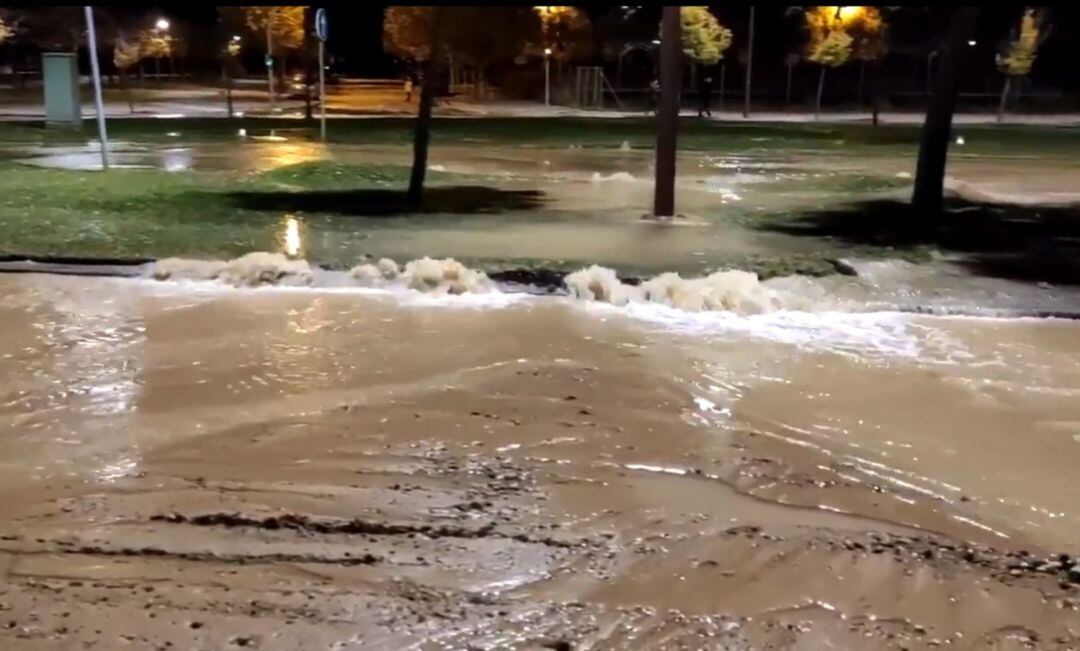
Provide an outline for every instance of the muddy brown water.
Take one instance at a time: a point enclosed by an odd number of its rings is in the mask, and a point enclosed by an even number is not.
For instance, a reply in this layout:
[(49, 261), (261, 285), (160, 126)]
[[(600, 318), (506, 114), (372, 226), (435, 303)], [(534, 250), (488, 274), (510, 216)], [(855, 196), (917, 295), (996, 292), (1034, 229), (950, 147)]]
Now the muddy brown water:
[(1058, 320), (949, 318), (882, 313), (688, 314), (654, 306), (617, 307), (569, 299), (493, 294), (435, 298), (411, 292), (268, 288), (239, 290), (210, 284), (18, 274), (0, 276), (0, 491), (0, 638), (5, 649), (714, 648), (1076, 648), (1080, 643), (1080, 577), (1070, 557), (1080, 551), (1080, 488), (1073, 479), (1080, 457), (1080, 325)]

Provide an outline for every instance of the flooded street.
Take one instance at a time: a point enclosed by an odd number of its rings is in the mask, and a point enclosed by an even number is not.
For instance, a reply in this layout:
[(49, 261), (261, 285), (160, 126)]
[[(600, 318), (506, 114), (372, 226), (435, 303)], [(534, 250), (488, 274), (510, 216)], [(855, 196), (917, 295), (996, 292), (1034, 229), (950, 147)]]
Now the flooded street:
[[(1080, 455), (1080, 327), (1072, 320), (914, 315), (895, 311), (900, 304), (1076, 307), (1071, 293), (935, 272), (934, 283), (898, 263), (867, 263), (857, 277), (789, 278), (722, 290), (729, 309), (682, 310), (691, 290), (718, 301), (717, 286), (667, 284), (668, 297), (609, 302), (582, 292), (613, 291), (586, 278), (576, 296), (535, 296), (476, 285), (436, 292), (422, 283), (420, 265), (405, 266), (401, 277), (428, 293), (380, 283), (311, 278), (301, 287), (235, 288), (221, 281), (86, 278), (25, 274), (0, 274), (2, 474), (0, 634), (12, 649), (125, 648), (777, 648), (1073, 648), (1080, 644), (1080, 567), (1080, 488), (1073, 479)], [(763, 292), (770, 302), (802, 297), (801, 303), (743, 310)]]

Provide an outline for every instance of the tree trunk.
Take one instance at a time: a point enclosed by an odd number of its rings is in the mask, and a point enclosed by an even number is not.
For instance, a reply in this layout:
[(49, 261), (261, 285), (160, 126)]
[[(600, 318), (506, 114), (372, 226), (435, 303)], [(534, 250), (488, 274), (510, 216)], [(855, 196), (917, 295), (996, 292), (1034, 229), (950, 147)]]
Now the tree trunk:
[(18, 54), (16, 41), (13, 37), (11, 40), (11, 86), (13, 90), (20, 90), (20, 79), (18, 73)]
[(750, 8), (748, 46), (746, 68), (745, 91), (744, 98), (743, 117), (748, 118), (750, 113), (751, 91), (754, 38), (755, 7)]
[(721, 113), (724, 109), (725, 86), (726, 70), (726, 64), (721, 62), (720, 73), (721, 71), (720, 78), (719, 95), (718, 108)]
[(227, 118), (234, 118), (234, 111), (232, 91), (233, 85), (232, 75), (229, 69), (229, 65), (227, 62), (223, 67), (223, 71), (225, 79), (226, 89)]
[(814, 118), (816, 122), (820, 117), (821, 106), (825, 77), (827, 68), (822, 64), (819, 76), (819, 80), (816, 97)]
[(675, 214), (674, 203), (674, 188), (676, 168), (676, 155), (681, 62), (682, 57), (680, 8), (676, 6), (663, 6), (661, 30), (660, 74), (661, 94), (658, 121), (658, 133), (656, 151), (656, 177), (653, 215), (659, 218), (673, 218)]
[(441, 62), (441, 40), (443, 9), (436, 5), (432, 22), (430, 57), (423, 67), (424, 72), (422, 83), (418, 114), (414, 137), (413, 162), (407, 196), (407, 204), (412, 211), (419, 211), (422, 207), (423, 192), (427, 166), (428, 149), (430, 140), (430, 126), (435, 94), (437, 90), (436, 81)]
[(792, 74), (793, 70), (793, 65), (788, 64), (787, 69), (787, 78), (786, 82), (785, 105), (786, 107), (790, 107), (791, 101)]
[(999, 122), (1003, 121), (1007, 106), (1007, 102), (1011, 87), (1012, 76), (1006, 76), (1000, 97), (999, 105), (997, 113), (997, 121)]
[(871, 71), (871, 91), (872, 119), (872, 123), (875, 127), (879, 125), (880, 95), (880, 66), (876, 61)]
[(866, 65), (865, 61), (860, 61), (859, 70), (859, 75), (857, 95), (857, 105), (861, 107), (863, 104), (864, 93), (865, 73), (865, 69)]
[(951, 136), (951, 125), (956, 102), (962, 58), (966, 44), (974, 30), (974, 26), (980, 8), (976, 6), (959, 6), (955, 11), (950, 22), (945, 49), (939, 56), (938, 66), (934, 81), (934, 91), (931, 97), (921, 135), (912, 203), (915, 219), (927, 220), (941, 213), (943, 205), (943, 187), (948, 147)]
[(129, 107), (129, 113), (134, 114), (134, 105), (129, 83), (128, 84), (126, 69), (121, 69), (119, 72), (120, 85), (122, 86), (126, 101)]
[(305, 88), (305, 120), (309, 122), (313, 121), (312, 96), (311, 90), (313, 82), (312, 67), (312, 62), (313, 58), (311, 54), (314, 39), (312, 38), (314, 13), (310, 7), (306, 7), (304, 11), (304, 26), (305, 24), (301, 61), (303, 69), (303, 76)]

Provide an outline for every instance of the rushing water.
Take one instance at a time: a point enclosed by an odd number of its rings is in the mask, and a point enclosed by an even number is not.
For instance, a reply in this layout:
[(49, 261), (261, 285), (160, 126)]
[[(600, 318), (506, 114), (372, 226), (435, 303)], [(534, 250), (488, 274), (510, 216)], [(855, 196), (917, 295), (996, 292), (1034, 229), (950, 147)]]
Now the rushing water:
[[(168, 280), (11, 274), (0, 276), (0, 378), (0, 486), (6, 493), (4, 547), (28, 581), (105, 579), (104, 594), (67, 592), (63, 635), (106, 640), (143, 629), (142, 607), (108, 588), (169, 573), (173, 562), (189, 566), (155, 589), (171, 615), (139, 634), (185, 646), (207, 641), (185, 623), (193, 611), (219, 645), (245, 630), (273, 648), (332, 644), (394, 648), (418, 639), (525, 646), (544, 630), (582, 637), (605, 613), (646, 606), (683, 614), (666, 623), (630, 618), (604, 635), (614, 648), (639, 648), (655, 635), (737, 635), (741, 645), (772, 640), (771, 618), (793, 616), (814, 643), (852, 644), (850, 617), (904, 623), (873, 626), (873, 635), (999, 636), (1060, 634), (1068, 623), (1031, 585), (989, 589), (967, 569), (933, 575), (834, 556), (866, 536), (931, 535), (1002, 549), (1080, 553), (1080, 490), (1073, 479), (1080, 455), (1080, 329), (1074, 321), (913, 315), (894, 311), (848, 311), (834, 303), (813, 304), (837, 280), (779, 279), (749, 289), (777, 296), (803, 295), (802, 309), (689, 311), (638, 296), (625, 303), (504, 292), (463, 268), (432, 261), (404, 266), (390, 281), (376, 267), (334, 277), (291, 261), (287, 273), (267, 272), (260, 264), (220, 263), (209, 281), (173, 272)], [(266, 604), (317, 584), (344, 589), (351, 600), (373, 595), (362, 625), (341, 628), (341, 615), (310, 609), (283, 639), (274, 614), (241, 621), (181, 605), (185, 595), (211, 592), (227, 602)], [(378, 615), (401, 597), (389, 579), (513, 601), (501, 613), (535, 603), (509, 620), (464, 607), (438, 628), (427, 626), (430, 598)], [(12, 581), (15, 616), (57, 617), (61, 607)], [(548, 530), (562, 536), (604, 536), (574, 554), (531, 542)], [(349, 555), (368, 549), (374, 584), (358, 593)], [(489, 518), (496, 530), (439, 535), (424, 527)], [(104, 625), (80, 608), (105, 598), (120, 610)], [(712, 580), (689, 566), (704, 557), (728, 569)], [(389, 524), (358, 527), (327, 518), (386, 518)], [(51, 545), (68, 552), (45, 566), (34, 560)], [(912, 552), (911, 558), (962, 557), (943, 549)], [(986, 598), (1016, 626), (986, 617)], [(735, 541), (761, 530), (769, 543)], [(229, 594), (219, 592), (221, 573), (231, 574)], [(578, 619), (565, 600), (586, 604)], [(111, 565), (115, 554), (138, 559)], [(419, 620), (398, 620), (420, 607)]]
[[(882, 158), (688, 155), (681, 161), (680, 201), (688, 217), (675, 225), (643, 224), (638, 213), (651, 191), (648, 155), (634, 151), (443, 147), (433, 151), (439, 173), (472, 175), (503, 189), (543, 190), (546, 204), (535, 211), (370, 220), (361, 247), (310, 216), (282, 215), (278, 251), (228, 260), (161, 259), (120, 278), (0, 273), (0, 491), (3, 609), (12, 624), (0, 632), (59, 648), (73, 641), (187, 648), (397, 648), (428, 643), (454, 648), (535, 648), (568, 639), (584, 648), (736, 647), (835, 648), (986, 644), (1006, 649), (1050, 639), (1080, 644), (1072, 564), (1080, 538), (1080, 327), (1075, 320), (1022, 315), (1080, 313), (1076, 290), (973, 275), (955, 261), (859, 260), (840, 244), (746, 229), (748, 219), (834, 199), (857, 177), (851, 198), (904, 191), (906, 169)], [(118, 163), (180, 169), (269, 168), (319, 158), (405, 163), (399, 147), (337, 147), (283, 141), (236, 147), (167, 147), (125, 152)], [(954, 186), (975, 196), (1071, 201), (1060, 180), (1076, 177), (1068, 165), (1036, 178), (1022, 163), (961, 159), (951, 167)], [(446, 257), (558, 261), (575, 272), (554, 295), (500, 282)], [(854, 276), (759, 278), (721, 268), (751, 256), (823, 255), (844, 257)], [(78, 168), (88, 151), (38, 152), (37, 164)], [(609, 267), (637, 272), (644, 282), (627, 285)], [(701, 217), (722, 206), (724, 221)]]

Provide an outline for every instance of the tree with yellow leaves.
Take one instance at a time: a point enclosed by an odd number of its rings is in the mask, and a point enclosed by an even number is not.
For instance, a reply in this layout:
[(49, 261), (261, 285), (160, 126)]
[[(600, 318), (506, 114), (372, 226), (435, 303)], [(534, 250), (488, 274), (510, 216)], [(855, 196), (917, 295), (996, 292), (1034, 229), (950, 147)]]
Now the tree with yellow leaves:
[(2, 43), (12, 36), (13, 31), (11, 27), (5, 22), (4, 17), (0, 14), (0, 43)]
[(593, 50), (592, 25), (587, 15), (578, 8), (570, 6), (543, 6), (537, 8), (541, 22), (541, 32), (542, 48), (551, 50), (551, 56), (560, 64), (591, 55)]
[(141, 58), (153, 59), (158, 83), (161, 84), (161, 59), (172, 57), (174, 44), (173, 37), (166, 31), (160, 30), (153, 27), (149, 27), (139, 31), (137, 43)]
[(127, 78), (130, 69), (141, 61), (143, 56), (140, 40), (128, 39), (121, 33), (114, 42), (113, 57), (113, 63), (119, 72), (120, 80), (129, 108), (129, 113), (134, 113), (134, 106), (129, 84)]
[[(862, 7), (845, 25), (845, 30), (853, 38), (852, 49), (852, 58), (860, 63), (857, 99), (859, 105), (863, 105), (865, 74), (867, 64), (876, 65), (885, 55), (887, 51), (886, 28), (880, 9), (872, 6)], [(876, 95), (875, 97), (875, 115), (876, 113)]]
[(693, 61), (705, 65), (715, 65), (723, 58), (723, 54), (732, 44), (732, 31), (722, 25), (706, 6), (682, 6), (680, 11), (682, 43), (683, 53)]
[(814, 6), (805, 11), (806, 26), (809, 31), (809, 39), (805, 58), (821, 66), (815, 105), (815, 120), (819, 118), (825, 78), (827, 69), (841, 66), (852, 57), (854, 39), (848, 32), (849, 24), (866, 8), (853, 6)]
[(421, 6), (392, 6), (385, 9), (383, 23), (383, 45), (386, 52), (398, 58), (415, 63), (427, 62), (431, 54), (431, 32), (433, 12), (431, 7)]
[[(295, 52), (303, 47), (307, 6), (244, 6), (239, 8), (249, 29), (258, 34), (265, 34), (266, 44), (268, 90), (271, 110), (275, 107), (274, 74), (274, 60), (282, 58), (289, 52)], [(285, 69), (283, 63), (277, 68), (284, 84)]]
[(1014, 33), (1003, 51), (997, 54), (996, 61), (998, 68), (1006, 77), (1000, 99), (997, 120), (1001, 121), (1004, 116), (1013, 78), (1023, 78), (1029, 74), (1036, 58), (1037, 50), (1046, 34), (1043, 24), (1043, 14), (1029, 8), (1025, 10), (1020, 23), (1018, 34)]

